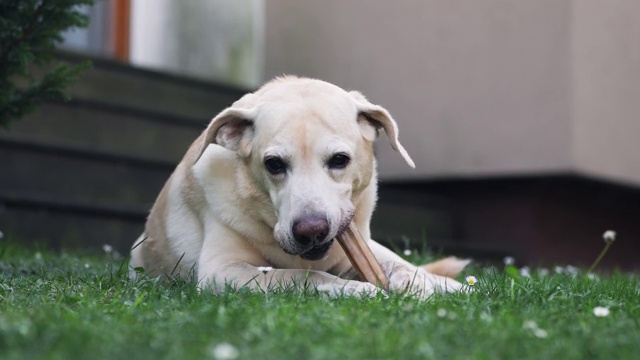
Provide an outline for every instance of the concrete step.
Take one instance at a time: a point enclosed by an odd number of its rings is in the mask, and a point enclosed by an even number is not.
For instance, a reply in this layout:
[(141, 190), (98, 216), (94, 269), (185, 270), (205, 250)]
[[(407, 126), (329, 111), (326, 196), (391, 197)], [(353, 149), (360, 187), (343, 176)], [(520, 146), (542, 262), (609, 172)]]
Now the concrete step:
[(149, 206), (170, 174), (174, 167), (172, 163), (146, 160), (142, 158), (131, 157), (93, 151), (84, 151), (80, 148), (63, 147), (40, 143), (13, 142), (0, 139), (0, 161), (3, 165), (3, 171), (0, 177), (0, 191), (6, 193), (25, 193), (44, 194), (57, 197), (62, 200), (88, 200), (113, 204), (142, 205)]
[[(184, 116), (200, 119), (206, 122), (216, 115), (218, 111), (230, 105), (249, 90), (186, 77), (173, 75), (136, 67), (113, 60), (62, 51), (56, 51), (55, 56), (59, 59), (74, 64), (89, 60), (93, 66), (80, 74), (80, 80), (68, 89), (70, 96), (86, 99), (97, 99), (109, 103), (146, 109), (171, 115)], [(36, 75), (41, 74), (48, 69), (33, 69)]]
[(71, 145), (142, 156), (175, 162), (179, 161), (193, 140), (205, 129), (207, 122), (187, 117), (174, 116), (133, 107), (94, 100), (76, 99), (70, 102), (54, 102), (44, 103), (36, 112), (13, 124), (11, 131), (0, 131), (0, 138), (26, 138)]

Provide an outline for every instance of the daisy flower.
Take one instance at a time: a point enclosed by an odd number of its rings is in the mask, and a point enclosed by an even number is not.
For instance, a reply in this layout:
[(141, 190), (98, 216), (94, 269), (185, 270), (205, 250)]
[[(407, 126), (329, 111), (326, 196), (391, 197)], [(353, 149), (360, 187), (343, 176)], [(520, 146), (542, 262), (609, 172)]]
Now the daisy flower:
[(228, 343), (221, 343), (214, 346), (211, 350), (212, 356), (213, 354), (214, 359), (221, 360), (229, 360), (236, 359), (239, 355), (238, 349), (234, 346)]
[(593, 312), (596, 317), (605, 317), (609, 316), (610, 312), (609, 308), (605, 307), (598, 306), (593, 309)]

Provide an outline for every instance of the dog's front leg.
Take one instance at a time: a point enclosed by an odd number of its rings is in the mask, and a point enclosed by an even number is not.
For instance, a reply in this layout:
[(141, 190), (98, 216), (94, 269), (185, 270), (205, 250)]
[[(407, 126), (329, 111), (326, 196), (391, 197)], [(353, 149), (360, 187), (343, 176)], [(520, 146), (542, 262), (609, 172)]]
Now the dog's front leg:
[(293, 290), (298, 291), (307, 289), (316, 290), (333, 297), (345, 295), (350, 296), (373, 295), (380, 290), (372, 284), (353, 280), (345, 280), (324, 272), (311, 270), (295, 269), (275, 269), (255, 266), (242, 262), (235, 262), (218, 265), (211, 269), (211, 275), (202, 274), (200, 284), (201, 288), (209, 288), (218, 293), (224, 291), (227, 286), (234, 288), (247, 288), (258, 291), (265, 292), (284, 290)]
[(228, 285), (236, 289), (244, 287), (262, 292), (287, 289), (301, 290), (310, 287), (331, 296), (374, 294), (380, 290), (375, 286), (369, 283), (352, 280), (346, 280), (322, 271), (298, 269), (274, 269), (269, 267), (269, 263), (252, 247), (236, 234), (230, 234), (228, 230), (224, 242), (216, 242), (216, 239), (209, 239), (205, 242), (201, 252), (198, 267), (198, 277), (200, 289), (208, 288), (217, 293), (224, 291)]
[(450, 278), (433, 274), (408, 262), (392, 251), (373, 240), (369, 240), (369, 245), (384, 271), (387, 275), (389, 279), (389, 289), (393, 291), (398, 291), (407, 292), (423, 298), (425, 298), (436, 292), (448, 292), (457, 291), (462, 288), (462, 284), (455, 280)]

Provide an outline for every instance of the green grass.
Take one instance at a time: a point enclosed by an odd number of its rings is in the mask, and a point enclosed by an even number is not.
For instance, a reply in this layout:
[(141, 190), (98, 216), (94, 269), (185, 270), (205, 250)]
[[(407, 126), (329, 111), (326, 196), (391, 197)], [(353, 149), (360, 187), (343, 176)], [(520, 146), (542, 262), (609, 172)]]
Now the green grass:
[[(223, 295), (199, 294), (193, 284), (178, 282), (168, 284), (148, 279), (132, 282), (127, 279), (124, 261), (96, 255), (39, 253), (17, 247), (0, 247), (0, 359), (215, 359), (215, 347), (225, 343), (234, 346), (238, 359), (606, 359), (637, 359), (640, 355), (640, 294), (638, 278), (621, 273), (589, 281), (584, 275), (556, 274), (527, 278), (507, 275), (503, 270), (484, 270), (478, 265), (465, 273), (479, 278), (473, 292), (434, 296), (424, 302), (394, 294), (365, 299), (348, 298), (328, 299), (309, 291), (287, 291), (279, 293), (260, 294), (243, 291), (229, 291)], [(595, 306), (605, 306), (611, 310), (609, 317), (597, 317), (592, 313)]]

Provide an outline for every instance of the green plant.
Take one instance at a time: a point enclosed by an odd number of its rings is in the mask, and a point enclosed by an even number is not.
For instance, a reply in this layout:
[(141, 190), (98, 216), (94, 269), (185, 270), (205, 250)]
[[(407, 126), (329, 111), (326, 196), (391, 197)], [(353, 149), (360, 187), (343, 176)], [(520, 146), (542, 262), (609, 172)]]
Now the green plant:
[(73, 66), (63, 62), (57, 62), (49, 72), (37, 79), (32, 72), (34, 66), (43, 67), (55, 61), (50, 51), (56, 44), (62, 41), (61, 33), (68, 29), (88, 26), (88, 17), (79, 11), (79, 5), (93, 5), (94, 0), (1, 0), (0, 5), (0, 126), (8, 128), (11, 121), (18, 119), (35, 109), (40, 102), (47, 99), (67, 99), (63, 90), (75, 81), (78, 73), (89, 66), (89, 63), (83, 63)]

